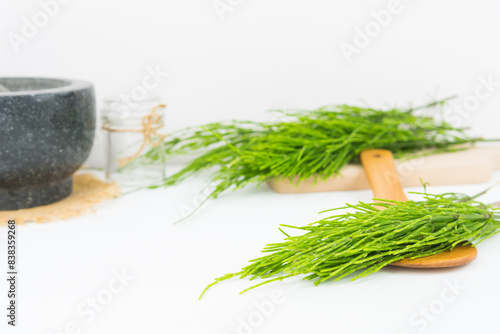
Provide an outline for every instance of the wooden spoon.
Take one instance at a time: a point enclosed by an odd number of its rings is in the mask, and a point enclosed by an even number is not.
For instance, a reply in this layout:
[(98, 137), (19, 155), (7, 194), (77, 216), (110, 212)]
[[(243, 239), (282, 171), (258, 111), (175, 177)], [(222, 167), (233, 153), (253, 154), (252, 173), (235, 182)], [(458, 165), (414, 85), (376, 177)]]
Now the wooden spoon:
[[(399, 179), (394, 163), (394, 159), (392, 154), (389, 150), (377, 149), (369, 149), (361, 152), (360, 156), (362, 164), (366, 173), (375, 198), (402, 201), (408, 201), (400, 184)], [(469, 246), (457, 246), (451, 251), (446, 251), (433, 255), (416, 259), (403, 259), (389, 264), (395, 266), (418, 268), (439, 268), (460, 266), (468, 263), (474, 260), (477, 255), (477, 248)]]

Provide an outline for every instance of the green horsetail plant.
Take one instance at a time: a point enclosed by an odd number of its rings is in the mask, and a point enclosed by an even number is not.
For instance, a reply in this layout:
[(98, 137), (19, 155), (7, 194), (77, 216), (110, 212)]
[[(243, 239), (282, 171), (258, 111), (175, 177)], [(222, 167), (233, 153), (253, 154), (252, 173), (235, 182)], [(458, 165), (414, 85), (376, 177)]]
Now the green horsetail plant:
[(418, 110), (444, 105), (448, 98), (421, 107), (404, 110), (398, 109), (383, 110), (345, 105), (323, 107), (315, 110), (292, 113), (279, 112), (288, 120), (269, 123), (238, 121), (207, 124), (201, 127), (185, 129), (173, 134), (161, 145), (134, 160), (131, 165), (149, 164), (166, 156), (189, 154), (201, 154), (189, 163), (181, 170), (152, 188), (177, 184), (186, 178), (205, 170), (210, 170), (212, 182), (215, 188), (208, 198), (215, 198), (229, 188), (240, 188), (250, 183), (260, 184), (272, 179), (283, 178), (292, 179), (298, 176), (298, 182), (311, 177), (323, 179), (339, 174), (346, 163), (359, 163), (359, 154), (363, 149), (378, 148), (391, 150), (397, 159), (417, 154), (427, 154), (455, 150), (455, 146), (461, 144), (471, 144), (481, 140), (480, 138), (469, 138), (462, 129), (456, 128), (445, 122), (437, 122), (432, 118), (416, 114)]
[[(291, 236), (282, 231), (286, 236), (284, 241), (267, 245), (262, 252), (269, 254), (253, 260), (239, 272), (228, 274), (218, 278), (203, 291), (200, 297), (213, 285), (232, 278), (264, 279), (264, 281), (241, 292), (242, 293), (261, 285), (302, 274), (304, 280), (312, 280), (316, 285), (331, 279), (338, 280), (350, 274), (357, 273), (353, 280), (376, 272), (390, 263), (407, 258), (413, 259), (428, 256), (452, 249), (457, 245), (475, 245), (495, 234), (500, 226), (500, 217), (492, 206), (484, 204), (462, 194), (451, 193), (436, 195), (417, 193), (423, 196), (424, 201), (411, 201), (403, 202), (384, 200), (371, 204), (360, 202), (358, 204), (330, 210), (349, 209), (354, 211), (328, 217), (303, 227), (284, 225), (280, 226), (301, 230), (303, 234), (296, 236)], [(386, 207), (385, 211), (376, 207)]]

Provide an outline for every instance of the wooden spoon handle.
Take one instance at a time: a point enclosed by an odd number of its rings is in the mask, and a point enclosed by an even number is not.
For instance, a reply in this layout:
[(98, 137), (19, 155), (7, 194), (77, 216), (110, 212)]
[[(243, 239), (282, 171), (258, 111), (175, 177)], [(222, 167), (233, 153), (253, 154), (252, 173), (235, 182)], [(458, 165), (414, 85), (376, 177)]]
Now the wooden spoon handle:
[(361, 152), (360, 157), (363, 166), (374, 194), (374, 198), (402, 201), (407, 201), (407, 197), (404, 193), (400, 184), (392, 153), (388, 150), (380, 149), (369, 149)]

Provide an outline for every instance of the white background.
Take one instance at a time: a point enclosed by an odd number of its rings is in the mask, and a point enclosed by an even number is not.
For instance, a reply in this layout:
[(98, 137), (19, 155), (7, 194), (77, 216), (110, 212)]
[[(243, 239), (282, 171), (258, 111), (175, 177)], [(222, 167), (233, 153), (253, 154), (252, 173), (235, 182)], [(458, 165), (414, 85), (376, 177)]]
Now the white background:
[[(481, 85), (481, 77), (500, 82), (499, 1), (423, 1), (401, 0), (399, 13), (348, 62), (340, 48), (342, 42), (353, 45), (357, 30), (375, 20), (370, 12), (387, 9), (389, 1), (253, 0), (228, 2), (233, 9), (222, 14), (223, 21), (211, 1), (163, 1), (73, 0), (59, 6), (57, 13), (16, 51), (8, 37), (22, 34), (23, 25), (42, 10), (38, 1), (0, 1), (0, 76), (38, 76), (85, 79), (95, 84), (98, 103), (107, 95), (131, 91), (144, 80), (148, 68), (158, 68), (171, 74), (154, 90), (167, 104), (167, 130), (224, 119), (268, 119), (267, 108), (312, 108), (331, 103), (367, 103), (373, 106), (406, 106), (426, 102), (433, 98), (460, 94), (452, 113), (460, 126), (472, 126), (474, 133), (487, 137), (498, 137), (500, 86), (466, 113), (458, 111)], [(221, 274), (239, 269), (267, 243), (282, 240), (277, 227), (280, 223), (300, 225), (317, 220), (316, 212), (348, 202), (371, 200), (369, 191), (284, 196), (272, 193), (267, 187), (257, 190), (252, 186), (214, 201), (190, 222), (174, 226), (181, 204), (189, 204), (208, 179), (199, 178), (173, 188), (137, 193), (102, 205), (96, 214), (55, 223), (25, 226), (20, 229), (20, 327), (8, 333), (61, 333), (69, 322), (78, 322), (82, 333), (237, 333), (240, 319), (246, 319), (257, 310), (254, 302), (268, 301), (274, 288), (284, 293), (284, 299), (257, 329), (253, 327), (247, 333), (304, 333), (309, 332), (380, 333), (417, 333), (420, 327), (411, 325), (410, 316), (437, 300), (449, 281), (457, 280), (467, 288), (434, 321), (429, 321), (425, 333), (450, 333), (490, 332), (497, 327), (500, 272), (497, 265), (500, 245), (494, 238), (481, 245), (479, 259), (465, 268), (428, 272), (391, 268), (354, 283), (347, 280), (315, 287), (308, 283), (272, 285), (238, 297), (237, 292), (249, 286), (249, 281), (231, 281), (211, 290), (200, 303), (196, 298), (205, 285)], [(113, 276), (112, 271), (124, 269), (136, 278), (89, 322), (77, 314), (78, 306), (104, 289)], [(99, 135), (88, 163), (102, 167), (104, 143)], [(487, 185), (431, 187), (432, 192), (457, 191), (475, 193)], [(0, 305), (5, 302), (6, 283), (1, 279)], [(498, 189), (483, 200), (500, 200)], [(6, 328), (4, 315), (0, 315), (0, 332)]]
[[(41, 76), (84, 79), (95, 83), (99, 108), (103, 97), (118, 93), (128, 93), (147, 76), (147, 66), (171, 73), (154, 92), (162, 97), (167, 104), (167, 128), (172, 129), (213, 121), (236, 118), (262, 120), (270, 118), (266, 110), (274, 108), (314, 108), (327, 104), (364, 102), (374, 106), (406, 106), (426, 102), (433, 98), (459, 94), (458, 103), (474, 92), (480, 76), (491, 76), (500, 82), (499, 60), (500, 4), (496, 1), (427, 1), (400, 0), (398, 15), (392, 15), (389, 23), (348, 63), (340, 49), (341, 42), (353, 44), (357, 28), (364, 30), (374, 19), (371, 13), (387, 9), (391, 1), (272, 0), (231, 0), (233, 10), (224, 12), (221, 19), (213, 5), (213, 0), (175, 1), (72, 0), (60, 5), (57, 13), (30, 38), (15, 49), (9, 41), (9, 34), (21, 35), (25, 17), (31, 22), (42, 9), (36, 0), (13, 1), (1, 0), (0, 5), (0, 40), (1, 56), (0, 76)], [(464, 125), (472, 124), (480, 135), (495, 136), (498, 123), (494, 121), (500, 104), (500, 86), (495, 93), (480, 103), (464, 121)], [(103, 159), (103, 142), (99, 139), (89, 163), (101, 166)]]
[[(70, 323), (76, 323), (81, 333), (95, 334), (150, 333), (228, 334), (325, 333), (413, 334), (424, 333), (496, 333), (500, 297), (498, 256), (500, 252), (499, 235), (478, 245), (478, 259), (464, 267), (428, 271), (392, 267), (353, 282), (347, 279), (315, 287), (311, 282), (294, 279), (262, 287), (242, 295), (237, 294), (257, 281), (231, 280), (214, 287), (198, 302), (199, 293), (215, 278), (240, 269), (252, 258), (256, 258), (264, 245), (283, 240), (278, 224), (304, 225), (320, 218), (317, 212), (348, 202), (371, 201), (371, 191), (360, 191), (289, 195), (276, 194), (266, 187), (259, 189), (249, 187), (237, 192), (226, 194), (211, 202), (188, 222), (172, 225), (181, 216), (180, 205), (193, 205), (193, 198), (208, 180), (199, 178), (177, 187), (134, 193), (100, 205), (96, 213), (64, 221), (23, 226), (19, 230), (19, 270), (18, 329), (7, 328), (3, 305), (0, 326), (1, 333), (22, 333), (61, 334)], [(122, 291), (107, 298), (108, 285), (113, 278), (113, 271), (123, 271), (134, 277)], [(427, 190), (437, 193), (459, 190), (473, 195), (488, 186), (482, 185), (432, 187)], [(89, 311), (88, 298), (101, 298), (106, 304), (92, 319), (78, 310)], [(272, 311), (264, 313), (255, 305), (269, 302), (274, 290), (283, 295)], [(497, 188), (482, 199), (487, 203), (499, 200), (500, 192)], [(0, 282), (0, 302), (5, 305), (7, 287), (3, 278)], [(238, 326), (254, 318), (258, 325), (245, 330)], [(458, 295), (447, 290), (447, 282), (459, 284)], [(424, 321), (423, 312), (430, 312), (432, 321)], [(498, 171), (489, 184), (500, 180)], [(6, 244), (0, 241), (3, 255)], [(7, 234), (2, 227), (0, 236)]]

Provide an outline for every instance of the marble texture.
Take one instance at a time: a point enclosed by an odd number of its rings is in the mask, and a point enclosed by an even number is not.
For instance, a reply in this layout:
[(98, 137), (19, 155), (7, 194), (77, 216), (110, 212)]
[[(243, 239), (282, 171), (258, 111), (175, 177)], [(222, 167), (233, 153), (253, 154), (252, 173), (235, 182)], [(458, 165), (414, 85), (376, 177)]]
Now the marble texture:
[(72, 175), (88, 157), (92, 146), (95, 128), (95, 101), (93, 85), (84, 81), (35, 78), (0, 78), (0, 84), (3, 88), (0, 92), (0, 210), (14, 210), (44, 205), (58, 201), (70, 195), (72, 191)]

